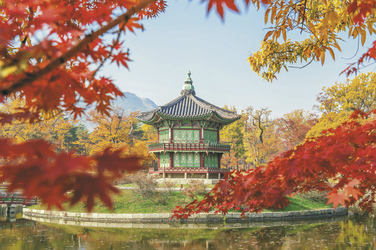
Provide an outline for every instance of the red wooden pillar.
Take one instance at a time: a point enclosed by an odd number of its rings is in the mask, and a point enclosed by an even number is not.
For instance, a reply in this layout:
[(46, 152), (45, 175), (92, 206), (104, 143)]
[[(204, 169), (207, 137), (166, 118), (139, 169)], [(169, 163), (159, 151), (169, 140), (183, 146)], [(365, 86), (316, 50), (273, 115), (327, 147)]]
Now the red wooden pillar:
[(159, 134), (160, 132), (158, 128), (157, 135), (157, 139), (159, 143)]
[(162, 153), (158, 153), (158, 163), (157, 168), (159, 171), (160, 167), (160, 154)]
[(174, 167), (173, 166), (173, 154), (171, 151), (170, 155), (170, 159), (169, 160), (170, 164), (170, 168)]
[(218, 167), (220, 170), (221, 166), (221, 160), (222, 154), (218, 154)]
[(204, 161), (203, 154), (205, 153), (201, 152), (200, 153), (200, 168), (204, 168)]

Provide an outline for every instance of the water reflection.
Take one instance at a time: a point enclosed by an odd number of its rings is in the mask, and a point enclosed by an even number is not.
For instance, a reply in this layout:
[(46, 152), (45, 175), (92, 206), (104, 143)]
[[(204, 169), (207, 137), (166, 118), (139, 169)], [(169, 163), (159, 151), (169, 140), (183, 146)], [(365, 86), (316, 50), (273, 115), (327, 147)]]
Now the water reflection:
[(45, 224), (28, 220), (18, 220), (14, 223), (4, 221), (0, 223), (0, 245), (2, 249), (64, 249), (68, 248), (75, 249), (350, 249), (374, 249), (376, 232), (375, 228), (376, 220), (372, 217), (365, 217), (361, 218), (351, 218), (344, 221), (316, 224), (309, 224), (290, 226), (279, 226), (259, 228), (230, 228), (208, 229), (201, 228), (189, 229), (181, 228), (167, 229), (133, 228), (129, 229), (117, 228), (92, 228), (54, 224)]

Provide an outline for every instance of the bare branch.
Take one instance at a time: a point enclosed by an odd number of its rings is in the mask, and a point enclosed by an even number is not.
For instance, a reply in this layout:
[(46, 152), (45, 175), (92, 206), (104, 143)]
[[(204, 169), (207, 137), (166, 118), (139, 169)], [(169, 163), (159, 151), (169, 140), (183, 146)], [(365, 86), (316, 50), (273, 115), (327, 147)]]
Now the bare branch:
[(292, 68), (303, 69), (304, 68), (313, 62), (315, 58), (314, 57), (310, 60), (312, 61), (310, 61), (306, 64), (302, 66), (289, 66), (287, 67)]

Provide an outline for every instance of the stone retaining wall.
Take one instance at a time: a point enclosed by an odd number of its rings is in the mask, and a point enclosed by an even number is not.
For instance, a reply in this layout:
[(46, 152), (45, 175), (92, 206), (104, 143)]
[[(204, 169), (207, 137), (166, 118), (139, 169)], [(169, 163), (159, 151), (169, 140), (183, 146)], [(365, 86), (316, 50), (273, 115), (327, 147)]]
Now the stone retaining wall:
[(111, 222), (69, 221), (61, 219), (43, 218), (30, 217), (26, 216), (23, 218), (44, 223), (52, 223), (56, 224), (77, 226), (84, 227), (118, 228), (137, 228), (160, 229), (177, 229), (175, 228), (184, 229), (208, 229), (231, 228), (265, 227), (286, 226), (308, 225), (313, 224), (331, 223), (345, 220), (349, 217), (347, 215), (339, 216), (326, 218), (322, 218), (303, 220), (272, 221), (256, 221), (228, 222), (200, 223), (181, 223), (177, 222), (165, 223), (137, 223)]
[(170, 220), (172, 213), (134, 214), (118, 214), (96, 213), (78, 213), (55, 211), (49, 211), (24, 208), (23, 211), (23, 215), (28, 218), (44, 218), (68, 221), (85, 222), (100, 222), (135, 223), (172, 223), (176, 222), (187, 223), (205, 223), (228, 222), (238, 222), (261, 221), (281, 221), (304, 220), (324, 218), (328, 218), (347, 215), (348, 213), (348, 209), (340, 207), (335, 210), (331, 209), (285, 212), (271, 212), (255, 214), (257, 213), (247, 214), (246, 218), (241, 218), (239, 213), (231, 213), (224, 215), (216, 215), (212, 213), (207, 214), (205, 213), (196, 214), (187, 219), (175, 220), (177, 219)]

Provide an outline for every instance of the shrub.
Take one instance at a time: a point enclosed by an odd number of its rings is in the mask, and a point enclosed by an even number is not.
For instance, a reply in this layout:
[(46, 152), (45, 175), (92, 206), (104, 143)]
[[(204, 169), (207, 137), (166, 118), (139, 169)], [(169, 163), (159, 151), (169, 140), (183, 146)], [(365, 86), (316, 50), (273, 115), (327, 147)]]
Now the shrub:
[(157, 185), (158, 185), (156, 181), (155, 180), (156, 178), (150, 175), (140, 172), (136, 172), (135, 174), (129, 175), (128, 180), (132, 183), (136, 184), (138, 186), (131, 190), (134, 192), (142, 195), (142, 197), (147, 198), (153, 196), (156, 190)]
[(127, 173), (124, 173), (122, 177), (112, 181), (113, 185), (119, 185), (132, 183), (129, 177), (130, 177), (131, 174)]
[(167, 192), (162, 191), (160, 192), (155, 192), (152, 198), (153, 198), (154, 202), (161, 205), (166, 205), (168, 203), (169, 193)]
[(327, 196), (328, 192), (310, 191), (310, 192), (300, 194), (300, 198), (301, 196), (302, 200), (305, 200), (313, 202), (318, 202), (327, 203), (328, 201), (328, 200)]
[(170, 194), (174, 191), (175, 183), (168, 181), (164, 181), (162, 185), (159, 185), (163, 188), (165, 188), (166, 193)]
[(198, 180), (193, 180), (189, 182), (187, 187), (183, 189), (183, 194), (187, 195), (190, 199), (197, 199), (198, 195), (202, 195), (206, 194), (206, 190), (207, 186), (204, 183), (204, 181)]

